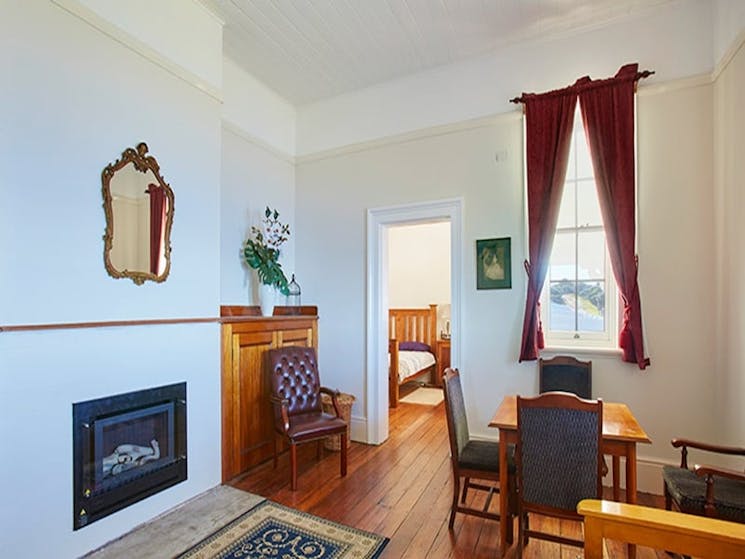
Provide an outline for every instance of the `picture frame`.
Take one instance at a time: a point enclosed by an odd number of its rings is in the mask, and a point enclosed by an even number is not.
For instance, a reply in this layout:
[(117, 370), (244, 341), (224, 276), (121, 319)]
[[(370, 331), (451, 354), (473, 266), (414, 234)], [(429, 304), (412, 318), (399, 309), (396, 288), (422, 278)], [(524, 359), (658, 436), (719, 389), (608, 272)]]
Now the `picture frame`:
[(477, 289), (511, 289), (511, 237), (502, 237), (504, 238), (482, 239), (476, 241), (476, 267)]

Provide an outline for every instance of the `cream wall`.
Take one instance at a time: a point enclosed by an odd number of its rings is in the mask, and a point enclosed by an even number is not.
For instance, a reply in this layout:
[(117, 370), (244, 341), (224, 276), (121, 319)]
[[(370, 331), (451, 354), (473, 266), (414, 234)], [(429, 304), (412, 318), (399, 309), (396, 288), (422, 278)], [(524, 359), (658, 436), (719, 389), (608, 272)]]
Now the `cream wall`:
[[(745, 213), (745, 193), (743, 189), (743, 178), (745, 174), (745, 160), (742, 147), (745, 143), (745, 110), (742, 93), (745, 89), (745, 51), (741, 44), (717, 78), (714, 89), (714, 130), (715, 177), (714, 186), (716, 205), (716, 257), (715, 266), (718, 291), (717, 309), (716, 358), (713, 364), (717, 372), (712, 380), (715, 385), (719, 427), (715, 437), (720, 443), (742, 446), (745, 439), (745, 413), (743, 405), (745, 389), (745, 296), (742, 289), (745, 284), (745, 265), (743, 257), (745, 253), (745, 227), (742, 217)], [(741, 468), (741, 463), (733, 462), (732, 466)]]
[(450, 225), (447, 221), (439, 223), (410, 225), (391, 227), (388, 232), (388, 300), (390, 308), (426, 308), (430, 304), (450, 304)]
[[(368, 274), (364, 259), (350, 257), (364, 252), (365, 209), (457, 197), (464, 197), (464, 235), (462, 280), (462, 332), (453, 332), (462, 342), (462, 369), (471, 430), (479, 437), (496, 436), (486, 425), (503, 395), (513, 393), (531, 394), (537, 391), (537, 364), (517, 362), (525, 289), (521, 264), (525, 257), (522, 157), (522, 122), (517, 112), (471, 129), (435, 135), (299, 164), (297, 174), (298, 227), (315, 233), (298, 239), (298, 269), (317, 270), (313, 255), (327, 252), (351, 256), (323, 263), (327, 273), (317, 273), (307, 288), (323, 310), (325, 322), (320, 341), (326, 378), (359, 396), (352, 414), (364, 421), (363, 401), (365, 372), (365, 310), (363, 304)], [(659, 492), (658, 463), (674, 459), (668, 440), (675, 436), (704, 436), (714, 432), (716, 407), (707, 374), (714, 359), (714, 297), (711, 284), (713, 229), (713, 211), (712, 184), (712, 85), (652, 90), (638, 97), (640, 279), (647, 340), (652, 366), (645, 372), (613, 355), (592, 355), (595, 393), (606, 399), (627, 402), (655, 443), (638, 450), (651, 472), (640, 472), (644, 490)], [(474, 275), (475, 239), (498, 236), (512, 236), (513, 289), (477, 292)], [(324, 210), (340, 217), (327, 221)], [(494, 153), (507, 155), (497, 163)], [(681, 269), (686, 271), (685, 281), (680, 280)]]

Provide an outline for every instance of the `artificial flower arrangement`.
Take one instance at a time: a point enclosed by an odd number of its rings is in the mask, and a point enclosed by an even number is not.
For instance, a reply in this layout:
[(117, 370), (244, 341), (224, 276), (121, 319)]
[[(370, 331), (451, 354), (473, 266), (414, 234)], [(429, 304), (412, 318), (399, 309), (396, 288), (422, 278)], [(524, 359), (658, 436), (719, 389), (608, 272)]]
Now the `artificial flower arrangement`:
[(246, 240), (243, 254), (246, 262), (249, 266), (257, 271), (259, 280), (262, 284), (273, 286), (283, 294), (288, 296), (288, 281), (279, 262), (280, 251), (279, 247), (289, 239), (290, 231), (289, 225), (280, 222), (278, 211), (267, 206), (261, 227), (251, 226), (251, 236)]

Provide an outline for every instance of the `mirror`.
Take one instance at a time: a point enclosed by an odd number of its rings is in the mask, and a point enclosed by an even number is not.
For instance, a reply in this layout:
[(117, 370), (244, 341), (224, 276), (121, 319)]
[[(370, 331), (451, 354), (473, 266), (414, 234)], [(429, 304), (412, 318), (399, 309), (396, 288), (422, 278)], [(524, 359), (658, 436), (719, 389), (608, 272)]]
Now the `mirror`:
[(143, 141), (134, 148), (127, 148), (122, 154), (121, 158), (105, 167), (102, 173), (102, 185), (103, 203), (106, 219), (106, 229), (104, 237), (104, 259), (107, 272), (114, 278), (130, 278), (136, 285), (141, 285), (147, 280), (163, 283), (170, 272), (170, 238), (174, 209), (174, 193), (160, 175), (158, 161), (148, 153), (148, 147)]

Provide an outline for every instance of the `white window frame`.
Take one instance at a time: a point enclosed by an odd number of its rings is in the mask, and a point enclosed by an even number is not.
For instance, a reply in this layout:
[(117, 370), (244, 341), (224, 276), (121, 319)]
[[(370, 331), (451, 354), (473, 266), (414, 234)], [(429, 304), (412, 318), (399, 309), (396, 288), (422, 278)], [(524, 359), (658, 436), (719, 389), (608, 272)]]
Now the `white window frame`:
[[(551, 320), (550, 295), (550, 265), (545, 280), (540, 299), (541, 305), (541, 316), (546, 350), (551, 351), (556, 349), (565, 348), (576, 350), (586, 349), (593, 350), (618, 350), (618, 336), (620, 329), (619, 315), (620, 301), (620, 296), (613, 272), (606, 243), (604, 259), (605, 264), (604, 268), (606, 301), (605, 330), (601, 332), (575, 331), (553, 331), (550, 327)], [(588, 181), (587, 177), (577, 177), (576, 171), (578, 157), (578, 151), (575, 147), (574, 154), (574, 161), (569, 162), (565, 184), (572, 182), (576, 184)], [(578, 225), (577, 227), (557, 228), (556, 232), (573, 232), (597, 230), (605, 230), (605, 226)], [(572, 135), (572, 142), (578, 145), (585, 135), (578, 136), (575, 132), (578, 126), (582, 127), (580, 114), (577, 106), (577, 114)], [(570, 177), (569, 169), (573, 169)], [(573, 281), (577, 281), (577, 273)], [(575, 187), (575, 193), (579, 190)], [(575, 232), (575, 244), (577, 238)]]

